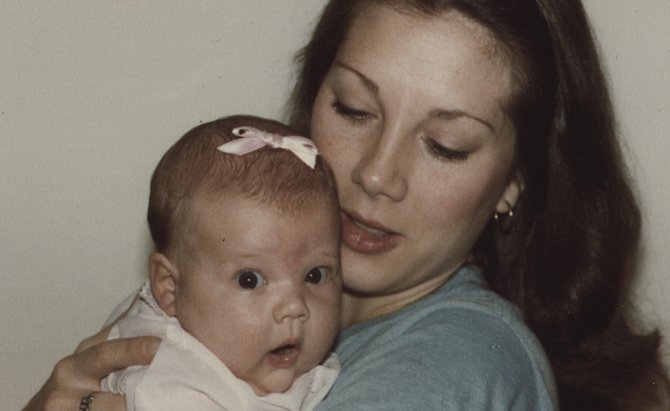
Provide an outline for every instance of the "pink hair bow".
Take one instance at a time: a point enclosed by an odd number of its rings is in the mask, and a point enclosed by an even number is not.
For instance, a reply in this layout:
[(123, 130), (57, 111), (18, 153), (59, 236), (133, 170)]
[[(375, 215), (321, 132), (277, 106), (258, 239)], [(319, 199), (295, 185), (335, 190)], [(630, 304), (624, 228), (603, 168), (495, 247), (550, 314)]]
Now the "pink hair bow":
[(283, 136), (267, 132), (251, 127), (239, 127), (232, 130), (233, 134), (241, 138), (230, 141), (218, 147), (219, 151), (240, 156), (267, 146), (289, 150), (298, 157), (313, 170), (315, 166), (318, 150), (312, 141), (304, 137), (298, 136)]

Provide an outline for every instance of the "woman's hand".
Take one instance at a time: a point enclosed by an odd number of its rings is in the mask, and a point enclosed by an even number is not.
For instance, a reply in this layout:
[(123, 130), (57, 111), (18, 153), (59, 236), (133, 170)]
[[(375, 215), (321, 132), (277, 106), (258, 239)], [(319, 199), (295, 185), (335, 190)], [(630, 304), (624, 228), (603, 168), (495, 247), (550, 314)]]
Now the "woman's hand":
[(91, 393), (95, 393), (95, 398), (91, 407), (91, 411), (101, 410), (120, 411), (126, 410), (124, 396), (100, 391), (100, 380), (114, 371), (133, 365), (142, 365), (150, 363), (160, 343), (160, 339), (153, 337), (141, 337), (105, 341), (112, 324), (81, 343), (73, 354), (60, 360), (56, 365), (50, 377), (39, 391), (26, 406), (23, 411), (72, 411), (79, 410), (81, 398)]

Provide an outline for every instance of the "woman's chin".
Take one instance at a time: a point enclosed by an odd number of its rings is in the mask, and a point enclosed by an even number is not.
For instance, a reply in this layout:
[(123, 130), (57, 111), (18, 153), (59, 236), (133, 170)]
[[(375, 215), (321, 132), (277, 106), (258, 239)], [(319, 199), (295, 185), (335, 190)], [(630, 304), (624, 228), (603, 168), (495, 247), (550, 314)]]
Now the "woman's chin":
[(363, 296), (370, 296), (383, 295), (392, 292), (393, 286), (392, 274), (394, 265), (389, 261), (388, 256), (364, 254), (358, 253), (343, 246), (341, 254), (343, 273), (344, 288), (352, 294)]

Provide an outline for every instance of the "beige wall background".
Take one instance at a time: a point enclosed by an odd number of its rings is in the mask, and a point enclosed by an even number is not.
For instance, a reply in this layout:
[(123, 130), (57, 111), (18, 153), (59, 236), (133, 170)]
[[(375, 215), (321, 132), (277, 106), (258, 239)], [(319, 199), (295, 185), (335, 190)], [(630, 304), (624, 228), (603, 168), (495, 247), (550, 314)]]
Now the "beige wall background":
[[(150, 242), (144, 219), (150, 173), (165, 149), (179, 136), (199, 122), (234, 113), (251, 113), (278, 118), (291, 84), (292, 55), (306, 40), (315, 17), (326, 0), (181, 1), (42, 1), (0, 0), (0, 243), (0, 409), (19, 409), (47, 377), (55, 361), (72, 351), (79, 341), (98, 329), (112, 308), (143, 281)], [(646, 319), (670, 331), (670, 251), (670, 182), (668, 160), (670, 149), (670, 3), (666, 0), (586, 0), (607, 64), (627, 153), (644, 211), (646, 228), (636, 299)]]

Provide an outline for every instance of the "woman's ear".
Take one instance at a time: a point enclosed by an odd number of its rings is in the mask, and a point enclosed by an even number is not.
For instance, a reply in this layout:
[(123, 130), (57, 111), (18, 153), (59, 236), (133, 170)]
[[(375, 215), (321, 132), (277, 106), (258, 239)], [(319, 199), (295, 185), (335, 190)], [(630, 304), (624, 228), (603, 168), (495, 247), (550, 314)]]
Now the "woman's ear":
[(521, 194), (525, 188), (525, 179), (522, 172), (517, 170), (511, 177), (509, 182), (498, 202), (496, 206), (496, 214), (509, 214), (515, 207)]
[(150, 257), (150, 271), (151, 289), (153, 294), (161, 309), (167, 314), (171, 316), (176, 316), (176, 309), (175, 305), (178, 277), (179, 273), (177, 268), (167, 256), (158, 252), (153, 252)]

